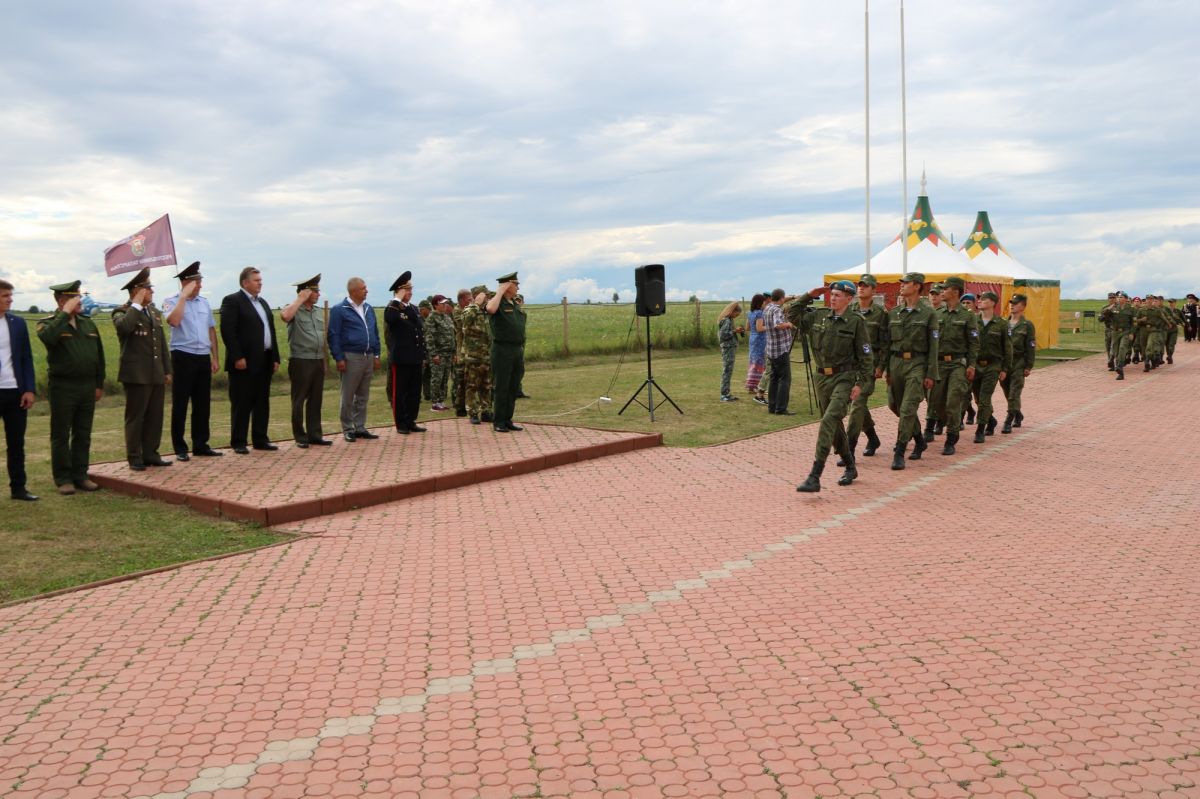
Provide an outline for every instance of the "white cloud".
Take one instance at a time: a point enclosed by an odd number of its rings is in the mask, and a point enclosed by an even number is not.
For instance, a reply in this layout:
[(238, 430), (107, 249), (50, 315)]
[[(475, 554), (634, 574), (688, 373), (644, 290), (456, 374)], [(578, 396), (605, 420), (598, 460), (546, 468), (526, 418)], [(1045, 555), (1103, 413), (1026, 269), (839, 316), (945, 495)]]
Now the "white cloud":
[(613, 294), (617, 294), (620, 302), (629, 302), (635, 298), (635, 293), (628, 289), (621, 291), (611, 287), (600, 288), (594, 278), (573, 278), (560, 283), (555, 289), (555, 294), (561, 297), (566, 297), (569, 302), (577, 302), (608, 303), (613, 301)]

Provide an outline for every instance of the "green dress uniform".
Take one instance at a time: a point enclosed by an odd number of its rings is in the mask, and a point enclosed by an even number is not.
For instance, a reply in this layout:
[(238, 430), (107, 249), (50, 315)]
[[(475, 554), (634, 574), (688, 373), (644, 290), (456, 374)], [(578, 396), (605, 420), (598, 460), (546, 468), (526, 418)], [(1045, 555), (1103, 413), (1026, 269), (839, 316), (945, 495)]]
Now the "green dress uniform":
[(1166, 333), (1170, 323), (1164, 308), (1159, 305), (1154, 305), (1149, 310), (1148, 316), (1149, 320), (1149, 329), (1147, 342), (1146, 357), (1149, 363), (1149, 368), (1155, 368), (1163, 363), (1166, 344)]
[(1035, 326), (1029, 319), (1023, 318), (1017, 322), (1007, 319), (1013, 354), (1012, 369), (1000, 384), (1007, 401), (1007, 414), (1001, 433), (1010, 433), (1013, 426), (1020, 428), (1024, 418), (1021, 406), (1021, 398), (1026, 378), (1025, 370), (1032, 371), (1035, 365), (1037, 348)]
[(978, 316), (957, 303), (952, 310), (947, 302), (938, 312), (940, 340), (938, 357), (939, 379), (931, 393), (930, 402), (936, 418), (944, 424), (947, 434), (943, 449), (945, 455), (953, 455), (961, 432), (964, 400), (969, 395), (970, 385), (967, 376), (967, 370), (976, 369), (980, 345)]
[(975, 443), (982, 443), (985, 435), (993, 434), (996, 424), (993, 414), (992, 398), (1001, 373), (1011, 374), (1013, 357), (1012, 342), (1007, 321), (996, 314), (991, 320), (980, 319), (980, 346), (975, 377), (972, 386), (977, 408)]
[(872, 352), (873, 364), (869, 374), (862, 384), (862, 390), (858, 398), (851, 403), (847, 428), (847, 434), (851, 454), (856, 449), (859, 436), (865, 431), (869, 443), (862, 454), (868, 456), (874, 455), (881, 443), (875, 431), (875, 424), (869, 409), (869, 400), (875, 389), (876, 373), (886, 372), (889, 337), (888, 314), (882, 305), (872, 303), (870, 307), (864, 310), (856, 301), (851, 310), (863, 319)]
[[(521, 378), (527, 316), (520, 304), (507, 297), (502, 297), (495, 313), (490, 314), (491, 350), (491, 369), (493, 389), (493, 427), (497, 432), (521, 429), (512, 422)], [(499, 279), (501, 283), (516, 280), (516, 273)]]
[(1147, 348), (1151, 326), (1148, 301), (1143, 301), (1142, 305), (1135, 310), (1134, 321), (1133, 362), (1137, 363), (1147, 358)]
[(1112, 330), (1114, 371), (1117, 371), (1117, 380), (1124, 380), (1123, 367), (1129, 362), (1134, 335), (1133, 331), (1135, 315), (1135, 310), (1129, 303), (1119, 304), (1113, 308), (1109, 316)]
[[(472, 303), (462, 312), (463, 334), (462, 360), (464, 367), (465, 395), (466, 408), (472, 423), (479, 424), (481, 420), (490, 422), (492, 401), (491, 390), (491, 333), (486, 311), (476, 303)], [(478, 296), (479, 291), (473, 291), (473, 296)], [(483, 292), (484, 287), (478, 287)]]
[[(888, 406), (899, 418), (892, 469), (904, 469), (904, 454), (908, 441), (916, 438), (912, 459), (918, 459), (926, 446), (922, 437), (918, 412), (924, 396), (923, 380), (937, 381), (940, 328), (935, 313), (930, 304), (919, 302), (911, 309), (902, 301), (888, 313), (890, 348), (888, 375)], [(914, 282), (923, 282), (924, 276), (918, 273), (910, 273), (904, 277)]]
[(1173, 356), (1178, 338), (1179, 326), (1185, 324), (1185, 318), (1182, 310), (1175, 307), (1168, 307), (1162, 309), (1167, 320), (1167, 326), (1165, 343), (1166, 351), (1166, 362), (1173, 365)]
[(127, 460), (134, 469), (148, 465), (163, 465), (169, 463), (161, 458), (159, 451), (162, 437), (166, 379), (172, 372), (161, 312), (152, 305), (139, 308), (130, 302), (115, 309), (111, 314), (121, 349), (118, 378), (124, 387), (126, 398), (124, 425)]
[[(831, 307), (820, 308), (811, 313), (804, 312), (813, 300), (812, 295), (804, 295), (788, 306), (788, 318), (797, 328), (800, 335), (810, 336), (813, 370), (818, 406), (822, 413), (813, 466), (808, 479), (797, 490), (806, 492), (819, 491), (819, 478), (832, 448), (842, 456), (846, 471), (837, 484), (849, 486), (857, 476), (856, 466), (843, 423), (849, 409), (850, 395), (855, 385), (861, 389), (868, 380), (873, 378), (875, 359), (863, 316), (848, 308), (842, 315), (836, 315)], [(831, 288), (853, 295), (856, 287), (848, 281), (836, 281)]]
[[(35, 331), (47, 350), (51, 456), (53, 478), (57, 486), (80, 483), (86, 480), (90, 461), (90, 445), (97, 391), (103, 389), (106, 369), (102, 340), (94, 321), (87, 316), (77, 315), (72, 322), (70, 315), (60, 311), (39, 321)], [(56, 291), (78, 291), (78, 283), (52, 287)]]
[(1108, 363), (1107, 364), (1109, 371), (1114, 371), (1114, 352), (1111, 314), (1116, 307), (1115, 294), (1110, 294), (1108, 298), (1108, 302), (1099, 312), (1098, 316), (1104, 326), (1104, 332), (1105, 350)]

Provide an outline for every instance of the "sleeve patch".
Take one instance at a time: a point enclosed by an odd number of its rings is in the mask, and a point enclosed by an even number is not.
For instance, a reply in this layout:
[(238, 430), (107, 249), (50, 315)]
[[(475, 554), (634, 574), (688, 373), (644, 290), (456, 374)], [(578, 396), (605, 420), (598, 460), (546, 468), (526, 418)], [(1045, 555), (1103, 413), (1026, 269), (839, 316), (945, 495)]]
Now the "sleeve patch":
[(871, 353), (871, 348), (869, 343), (863, 345), (863, 349), (864, 353), (869, 354)]
[(978, 330), (972, 330), (971, 332), (971, 336), (974, 337), (978, 337)]
[(937, 330), (933, 330), (932, 332), (932, 336), (935, 340), (939, 338), (939, 331)]

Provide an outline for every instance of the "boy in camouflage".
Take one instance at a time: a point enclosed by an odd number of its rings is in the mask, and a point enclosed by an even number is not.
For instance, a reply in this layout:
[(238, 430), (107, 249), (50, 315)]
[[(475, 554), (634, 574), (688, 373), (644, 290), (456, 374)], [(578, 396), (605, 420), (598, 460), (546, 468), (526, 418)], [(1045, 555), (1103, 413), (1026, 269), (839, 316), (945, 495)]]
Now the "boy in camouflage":
[(439, 294), (433, 297), (433, 312), (426, 320), (426, 339), (430, 363), (430, 388), (432, 404), (431, 408), (435, 411), (444, 411), (449, 409), (445, 402), (450, 373), (452, 369), (455, 352), (455, 332), (451, 312), (452, 307), (449, 299)]

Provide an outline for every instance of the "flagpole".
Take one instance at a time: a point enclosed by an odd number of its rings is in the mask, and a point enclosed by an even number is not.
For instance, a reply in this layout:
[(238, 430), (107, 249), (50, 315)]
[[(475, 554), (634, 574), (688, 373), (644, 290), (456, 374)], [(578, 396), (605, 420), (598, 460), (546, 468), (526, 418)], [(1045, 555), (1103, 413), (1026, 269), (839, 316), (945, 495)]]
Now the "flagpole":
[(865, 110), (865, 144), (864, 148), (865, 168), (865, 270), (867, 274), (871, 274), (870, 206), (871, 193), (870, 172), (870, 85), (869, 58), (869, 0), (864, 0), (864, 64), (865, 86), (864, 106)]
[(909, 206), (907, 198), (907, 138), (906, 115), (905, 35), (904, 24), (904, 1), (900, 0), (900, 43), (901, 65), (901, 96), (902, 126), (902, 171), (903, 225), (901, 233), (903, 274), (908, 274), (908, 252), (907, 237), (909, 225)]

